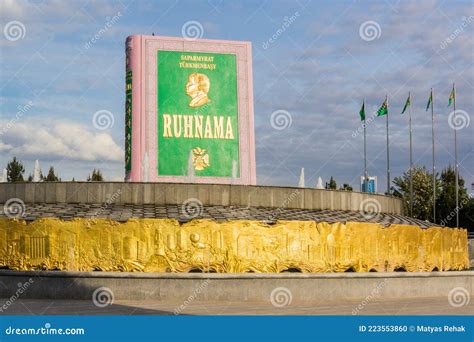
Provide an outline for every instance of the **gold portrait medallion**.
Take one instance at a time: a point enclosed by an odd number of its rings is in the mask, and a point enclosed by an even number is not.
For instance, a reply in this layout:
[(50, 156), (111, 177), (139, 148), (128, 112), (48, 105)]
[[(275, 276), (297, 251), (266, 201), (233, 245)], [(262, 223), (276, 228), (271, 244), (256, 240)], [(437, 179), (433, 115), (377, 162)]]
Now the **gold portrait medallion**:
[(209, 102), (208, 94), (210, 87), (210, 82), (208, 76), (204, 74), (193, 72), (188, 77), (188, 81), (186, 84), (186, 94), (191, 97), (191, 102), (190, 100), (189, 106), (193, 108), (199, 107)]

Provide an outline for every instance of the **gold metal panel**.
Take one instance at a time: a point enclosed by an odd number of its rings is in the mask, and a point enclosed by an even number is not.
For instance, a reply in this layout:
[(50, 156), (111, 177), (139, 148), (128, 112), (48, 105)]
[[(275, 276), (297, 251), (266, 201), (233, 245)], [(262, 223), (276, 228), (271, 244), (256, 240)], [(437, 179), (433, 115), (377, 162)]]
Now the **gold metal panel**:
[(469, 268), (466, 230), (434, 227), (427, 229), (405, 225), (392, 225), (386, 228), (378, 224), (355, 222), (329, 224), (309, 221), (280, 221), (273, 225), (267, 225), (259, 221), (241, 221), (217, 222), (210, 220), (195, 220), (181, 225), (174, 219), (132, 219), (124, 223), (103, 219), (76, 219), (68, 222), (53, 218), (41, 219), (30, 223), (4, 218), (0, 220), (0, 267), (19, 270), (115, 271), (168, 272), (183, 272), (196, 271), (225, 273), (258, 272), (278, 273), (285, 271), (318, 272), (334, 272), (355, 271), (359, 272), (404, 270), (408, 271), (461, 270)]

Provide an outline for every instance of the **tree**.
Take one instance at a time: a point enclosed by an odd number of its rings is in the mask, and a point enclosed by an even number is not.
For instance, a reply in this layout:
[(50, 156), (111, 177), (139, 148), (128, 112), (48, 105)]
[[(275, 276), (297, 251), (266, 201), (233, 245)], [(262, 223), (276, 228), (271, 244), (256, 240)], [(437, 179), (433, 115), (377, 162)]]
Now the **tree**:
[(331, 175), (329, 183), (326, 182), (326, 184), (325, 188), (327, 189), (331, 189), (336, 190), (337, 188), (337, 184), (333, 177)]
[(14, 157), (13, 156), (13, 160), (7, 164), (7, 181), (10, 182), (15, 182), (24, 181), (23, 175), (25, 171), (25, 169), (22, 163)]
[(44, 179), (45, 181), (50, 182), (55, 182), (60, 181), (60, 179), (55, 173), (54, 168), (55, 167), (51, 166), (46, 177)]
[(467, 229), (471, 232), (474, 232), (474, 198), (470, 198), (467, 204), (462, 207), (460, 213), (460, 226)]
[[(413, 166), (413, 217), (419, 219), (433, 221), (433, 175), (427, 171), (425, 167)], [(410, 214), (410, 172), (409, 171), (404, 172), (402, 176), (395, 178), (393, 182), (395, 184), (393, 195), (401, 198), (403, 203), (405, 213)], [(440, 190), (440, 183), (438, 178), (436, 178), (436, 190), (438, 194)]]
[(87, 181), (104, 181), (103, 175), (99, 169), (94, 169), (91, 175), (88, 176)]
[(345, 183), (340, 187), (340, 190), (351, 191), (353, 191), (353, 189), (349, 184)]
[[(456, 224), (456, 195), (455, 170), (451, 165), (442, 171), (441, 176), (441, 191), (437, 197), (437, 222), (447, 226), (454, 227)], [(470, 200), (468, 195), (467, 190), (464, 186), (465, 183), (463, 178), (459, 177), (458, 181), (459, 189), (459, 200), (460, 222), (461, 225), (461, 214), (469, 210), (469, 204)]]

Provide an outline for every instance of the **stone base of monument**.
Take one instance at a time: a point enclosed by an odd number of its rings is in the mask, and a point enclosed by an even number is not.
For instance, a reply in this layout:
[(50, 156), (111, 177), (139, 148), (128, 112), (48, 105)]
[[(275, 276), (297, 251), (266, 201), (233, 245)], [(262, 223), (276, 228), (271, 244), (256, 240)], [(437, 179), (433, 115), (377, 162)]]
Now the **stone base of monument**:
[[(61, 313), (73, 313), (89, 306), (88, 312), (95, 314), (115, 300), (119, 304), (110, 306), (110, 314), (134, 300), (154, 306), (167, 302), (167, 315), (190, 302), (205, 303), (214, 308), (228, 306), (237, 313), (245, 307), (267, 307), (265, 313), (293, 302), (297, 310), (287, 314), (304, 314), (335, 301), (350, 311), (335, 311), (330, 314), (345, 314), (376, 298), (394, 302), (436, 298), (434, 305), (446, 305), (448, 300), (469, 299), (474, 289), (474, 272), (466, 271), (469, 267), (467, 233), (465, 229), (449, 229), (404, 216), (400, 200), (396, 198), (352, 192), (279, 187), (191, 184), (79, 182), (0, 184), (0, 246), (0, 298), (5, 298), (9, 314), (28, 314), (25, 308), (35, 308), (35, 313), (42, 314), (52, 305)], [(189, 313), (206, 314), (197, 309)]]
[(421, 298), (447, 298), (452, 289), (461, 289), (464, 296), (471, 297), (474, 293), (474, 272), (468, 271), (438, 272), (405, 272), (370, 273), (272, 274), (242, 274), (154, 273), (104, 272), (19, 271), (8, 271), (2, 270), (0, 274), (0, 299), (13, 297), (19, 288), (23, 288), (21, 298), (50, 299), (64, 299), (91, 300), (100, 288), (116, 300), (159, 300), (180, 302), (191, 296), (198, 297), (200, 301), (240, 301), (263, 302), (268, 301), (274, 291), (282, 290), (283, 295), (291, 296), (295, 302), (326, 302), (334, 300), (361, 300), (369, 298), (398, 299)]
[(246, 273), (275, 273), (290, 272), (313, 273), (329, 272), (456, 271), (469, 269), (467, 233), (466, 229), (449, 229), (403, 216), (401, 202), (397, 198), (353, 192), (279, 187), (193, 184), (76, 182), (0, 184), (0, 202), (5, 209), (0, 215), (0, 268), (14, 270), (94, 271), (187, 273), (192, 272), (223, 273), (241, 273), (244, 280)]

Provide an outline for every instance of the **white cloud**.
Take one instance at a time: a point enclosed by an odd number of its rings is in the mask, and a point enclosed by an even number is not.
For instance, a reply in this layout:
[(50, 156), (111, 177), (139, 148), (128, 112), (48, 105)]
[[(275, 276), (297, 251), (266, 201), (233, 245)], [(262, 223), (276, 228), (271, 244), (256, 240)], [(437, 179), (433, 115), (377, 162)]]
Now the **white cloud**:
[[(304, 166), (308, 184), (313, 184), (318, 175), (326, 181), (332, 174), (340, 183), (349, 182), (358, 189), (358, 178), (363, 171), (363, 135), (351, 138), (352, 132), (359, 127), (358, 114), (361, 99), (365, 98), (367, 111), (377, 109), (388, 92), (391, 113), (390, 132), (392, 171), (394, 177), (407, 169), (408, 162), (407, 117), (399, 115), (409, 90), (413, 95), (414, 155), (417, 164), (431, 165), (431, 118), (425, 109), (429, 88), (434, 87), (437, 143), (437, 165), (439, 169), (453, 163), (453, 132), (446, 120), (451, 109), (446, 107), (452, 81), (456, 81), (458, 107), (471, 115), (471, 126), (458, 132), (458, 151), (462, 176), (470, 182), (474, 168), (473, 147), (473, 74), (472, 54), (474, 21), (469, 23), (445, 49), (439, 45), (462, 24), (464, 18), (473, 14), (471, 2), (448, 2), (428, 1), (408, 2), (392, 1), (363, 3), (339, 2), (327, 7), (306, 1), (278, 6), (271, 5), (211, 4), (198, 10), (182, 2), (171, 5), (164, 20), (158, 20), (156, 4), (146, 1), (44, 1), (0, 0), (0, 24), (19, 19), (26, 27), (26, 38), (15, 42), (0, 40), (1, 61), (0, 72), (5, 80), (0, 97), (3, 119), (14, 117), (18, 107), (32, 100), (36, 110), (27, 112), (8, 135), (0, 135), (0, 158), (17, 153), (32, 170), (34, 159), (56, 158), (51, 163), (68, 156), (67, 162), (61, 164), (60, 175), (65, 178), (85, 179), (92, 169), (99, 167), (108, 180), (121, 180), (123, 172), (122, 151), (108, 134), (93, 129), (90, 124), (94, 112), (105, 108), (115, 114), (123, 112), (123, 45), (125, 37), (132, 33), (157, 33), (161, 35), (181, 35), (181, 26), (187, 20), (198, 20), (204, 25), (206, 38), (241, 39), (252, 41), (258, 180), (267, 184), (297, 184), (300, 167)], [(385, 121), (379, 119), (369, 127), (367, 137), (370, 174), (379, 175), (380, 190), (385, 186)], [(302, 16), (267, 50), (262, 49), (262, 44), (282, 22), (282, 18), (298, 10)], [(279, 109), (290, 111), (293, 121), (292, 127), (277, 132), (270, 126), (270, 114)], [(382, 33), (380, 38), (370, 42), (361, 40), (359, 26), (368, 19), (380, 23)], [(124, 16), (87, 51), (84, 46), (119, 10)], [(109, 131), (121, 146), (124, 124), (117, 116), (114, 127)], [(40, 122), (40, 118), (47, 118), (48, 123)]]
[(3, 0), (0, 4), (0, 9), (3, 14), (3, 16), (8, 17), (6, 16), (12, 17), (16, 19), (23, 17), (27, 3), (25, 2), (20, 1), (16, 0)]
[(118, 146), (109, 133), (103, 132), (81, 124), (69, 121), (55, 122), (47, 122), (36, 120), (25, 120), (16, 124), (8, 129), (5, 122), (0, 122), (0, 125), (4, 127), (4, 132), (0, 137), (0, 151), (11, 156), (16, 156), (28, 159), (34, 159), (38, 158), (48, 160), (55, 160), (62, 159), (86, 161), (98, 161), (121, 162), (123, 159), (123, 150)]
[(12, 148), (12, 146), (4, 143), (1, 140), (0, 143), (0, 151), (7, 151)]

